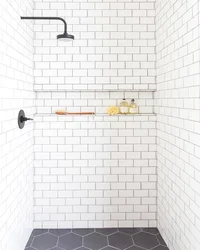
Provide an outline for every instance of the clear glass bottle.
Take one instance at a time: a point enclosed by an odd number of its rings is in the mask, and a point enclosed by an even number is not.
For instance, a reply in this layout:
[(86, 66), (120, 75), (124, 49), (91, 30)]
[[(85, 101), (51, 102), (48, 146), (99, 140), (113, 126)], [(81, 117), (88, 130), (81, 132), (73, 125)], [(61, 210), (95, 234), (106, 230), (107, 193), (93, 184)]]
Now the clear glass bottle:
[(138, 113), (138, 109), (137, 104), (136, 104), (134, 99), (132, 99), (130, 104), (129, 107), (129, 114), (134, 114)]
[(120, 103), (120, 113), (123, 114), (127, 114), (129, 110), (129, 109), (128, 105), (129, 107), (128, 103), (124, 97), (123, 99)]

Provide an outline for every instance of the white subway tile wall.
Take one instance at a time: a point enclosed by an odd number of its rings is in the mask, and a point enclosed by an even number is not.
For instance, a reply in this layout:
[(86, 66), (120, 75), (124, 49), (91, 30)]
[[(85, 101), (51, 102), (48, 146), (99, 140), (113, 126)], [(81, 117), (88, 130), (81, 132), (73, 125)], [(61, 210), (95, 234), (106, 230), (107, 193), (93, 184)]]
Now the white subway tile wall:
[(75, 40), (67, 43), (62, 43), (56, 39), (56, 35), (63, 32), (63, 23), (59, 21), (36, 21), (34, 26), (35, 34), (35, 90), (77, 90), (81, 89), (86, 90), (102, 89), (111, 90), (122, 89), (131, 90), (155, 90), (155, 0), (136, 0), (132, 1), (122, 0), (108, 0), (102, 1), (98, 0), (68, 0), (50, 1), (35, 0), (34, 16), (57, 16), (65, 18), (68, 25), (68, 33), (75, 35)]
[[(37, 93), (36, 105), (38, 114), (37, 118), (35, 136), (35, 189), (34, 223), (35, 227), (111, 227), (156, 226), (156, 137), (154, 107), (153, 97), (155, 88), (155, 1), (108, 1), (67, 1), (60, 0), (56, 2), (37, 0), (35, 4), (35, 15), (64, 17), (68, 24), (68, 32), (75, 35), (75, 40), (68, 43), (63, 43), (56, 40), (56, 34), (63, 32), (63, 23), (55, 21), (45, 22), (35, 22), (35, 89)], [(118, 105), (124, 96), (130, 101), (133, 97), (139, 107), (139, 113), (148, 115), (110, 117), (105, 115), (107, 108), (111, 105)], [(50, 116), (58, 109), (66, 109), (70, 112), (90, 111), (98, 113), (93, 117), (71, 117), (57, 118)]]
[(28, 122), (23, 130), (19, 130), (17, 120), (19, 109), (24, 109), (27, 116), (33, 117), (34, 111), (33, 72), (33, 26), (31, 23), (27, 24), (20, 20), (20, 15), (33, 15), (33, 2), (30, 0), (22, 0), (20, 1), (10, 0), (4, 1), (0, 1), (0, 94), (0, 250), (23, 250), (33, 227), (33, 134), (33, 122)]
[(117, 116), (113, 117), (107, 115), (75, 117), (71, 116), (59, 117), (55, 115), (36, 115), (35, 120), (35, 175), (34, 179), (35, 183), (34, 226), (37, 228), (61, 228), (116, 227), (141, 227), (156, 226), (156, 115)]
[(200, 8), (200, 1), (196, 0), (191, 0), (187, 1), (183, 0), (156, 0), (157, 48), (157, 91), (155, 97), (157, 118), (158, 142), (158, 226), (168, 245), (171, 250), (196, 250), (200, 249), (200, 176), (200, 99), (200, 22), (199, 18)]

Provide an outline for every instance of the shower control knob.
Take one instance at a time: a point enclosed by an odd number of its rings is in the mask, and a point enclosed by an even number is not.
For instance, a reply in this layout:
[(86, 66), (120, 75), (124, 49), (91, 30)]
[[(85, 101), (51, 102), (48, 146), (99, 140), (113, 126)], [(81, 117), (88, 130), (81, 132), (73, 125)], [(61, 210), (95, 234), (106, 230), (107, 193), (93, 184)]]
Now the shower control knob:
[(24, 122), (30, 120), (34, 120), (31, 118), (29, 118), (21, 116), (20, 120), (21, 118), (21, 122)]
[(30, 120), (34, 120), (32, 118), (28, 118), (25, 116), (25, 112), (22, 110), (20, 110), (18, 116), (18, 125), (21, 130), (24, 126), (26, 121)]

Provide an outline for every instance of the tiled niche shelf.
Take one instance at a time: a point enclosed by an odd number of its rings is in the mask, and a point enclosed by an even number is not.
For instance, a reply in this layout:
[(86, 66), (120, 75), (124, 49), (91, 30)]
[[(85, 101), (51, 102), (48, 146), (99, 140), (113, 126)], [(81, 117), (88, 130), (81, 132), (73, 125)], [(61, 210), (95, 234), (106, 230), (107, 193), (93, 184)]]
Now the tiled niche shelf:
[[(69, 91), (40, 91), (36, 92), (36, 108), (37, 110), (36, 114), (43, 114), (50, 115), (55, 114), (56, 110), (66, 110), (66, 108), (68, 112), (94, 112), (96, 116), (100, 116), (109, 117), (106, 111), (109, 106), (119, 106), (121, 99), (125, 98), (129, 101), (134, 98), (139, 108), (139, 112), (137, 116), (148, 114), (154, 114), (154, 92), (145, 90), (141, 91), (129, 90), (109, 90), (94, 90), (96, 91), (88, 90), (76, 90)], [(120, 113), (119, 117), (124, 116), (135, 116), (131, 114), (121, 115)], [(84, 115), (67, 115), (68, 117), (71, 116), (86, 116)], [(93, 115), (86, 115), (89, 116), (95, 116)]]
[(33, 91), (38, 92), (154, 92), (157, 90), (155, 89), (150, 89), (152, 90), (146, 89), (125, 89), (127, 90), (123, 89), (99, 89), (95, 90), (91, 89), (45, 89), (39, 90), (36, 89)]

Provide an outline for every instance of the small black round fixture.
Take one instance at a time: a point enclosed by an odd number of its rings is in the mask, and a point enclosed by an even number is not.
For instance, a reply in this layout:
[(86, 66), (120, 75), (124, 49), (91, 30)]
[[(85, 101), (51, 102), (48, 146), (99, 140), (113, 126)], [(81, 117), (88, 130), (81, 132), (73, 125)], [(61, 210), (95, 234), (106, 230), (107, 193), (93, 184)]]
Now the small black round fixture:
[(23, 129), (24, 125), (25, 127), (25, 122), (29, 120), (33, 120), (33, 119), (25, 117), (25, 112), (22, 110), (20, 110), (18, 116), (18, 125), (20, 129)]

